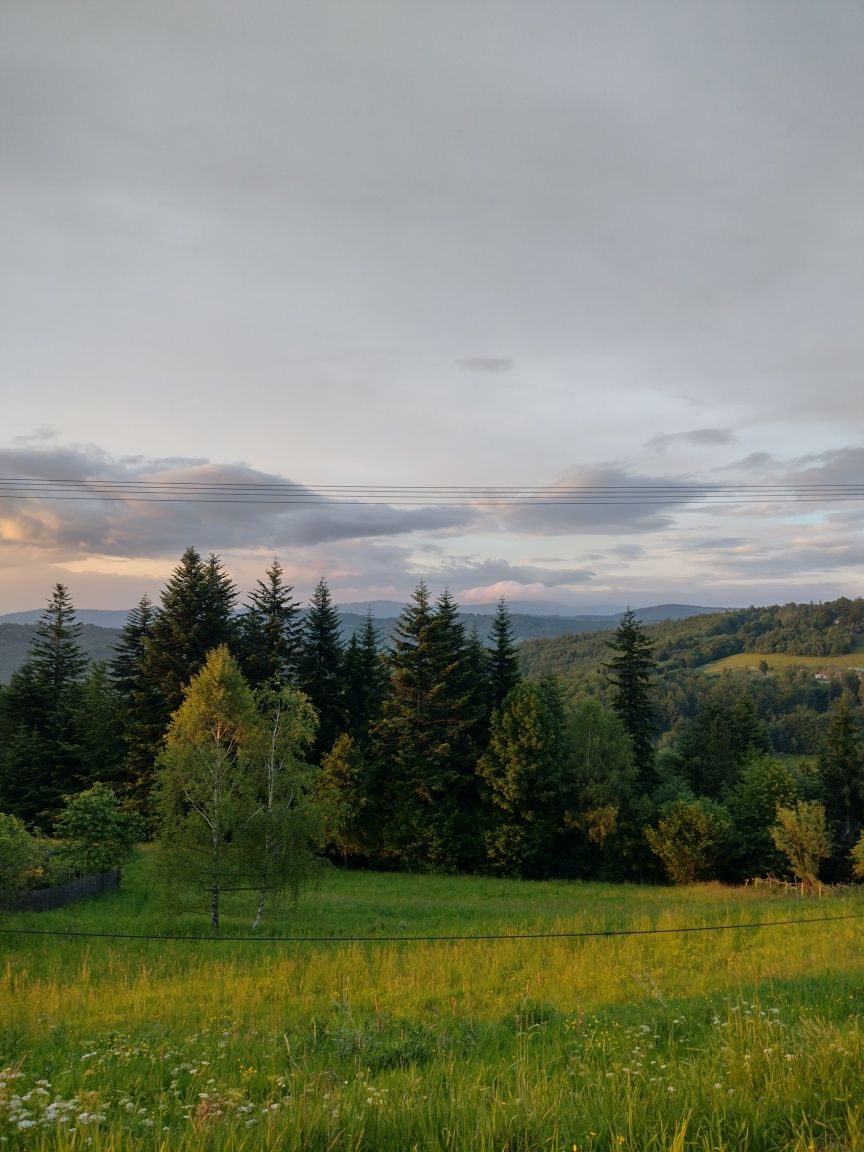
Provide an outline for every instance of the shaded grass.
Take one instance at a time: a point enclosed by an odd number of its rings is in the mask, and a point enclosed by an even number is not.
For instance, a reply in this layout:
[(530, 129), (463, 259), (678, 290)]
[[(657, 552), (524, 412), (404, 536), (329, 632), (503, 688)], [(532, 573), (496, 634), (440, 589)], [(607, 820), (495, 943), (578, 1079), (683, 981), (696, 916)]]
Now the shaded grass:
[[(0, 1090), (0, 1131), (6, 1147), (81, 1148), (498, 1149), (810, 1149), (864, 1149), (862, 919), (768, 929), (590, 939), (312, 944), (118, 941), (1, 937), (4, 963), (0, 986), (0, 1065), (10, 1069)], [(591, 930), (733, 923), (864, 912), (858, 890), (818, 902), (715, 885), (678, 889), (334, 872), (295, 909), (283, 909), (274, 930), (299, 935), (379, 935)], [(118, 896), (37, 917), (20, 915), (3, 922), (40, 927), (70, 924), (90, 930), (204, 931), (203, 917), (173, 916), (151, 895), (146, 856), (136, 863)], [(238, 895), (229, 902), (226, 932), (248, 932), (250, 901)]]

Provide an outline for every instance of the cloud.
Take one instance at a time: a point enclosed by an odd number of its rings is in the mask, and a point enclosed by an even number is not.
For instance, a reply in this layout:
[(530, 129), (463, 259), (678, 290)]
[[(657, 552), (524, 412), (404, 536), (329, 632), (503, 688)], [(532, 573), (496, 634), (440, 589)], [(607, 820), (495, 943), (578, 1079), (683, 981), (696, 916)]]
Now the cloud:
[(499, 516), (499, 522), (510, 530), (530, 535), (545, 534), (572, 535), (582, 533), (609, 535), (640, 532), (656, 532), (670, 528), (675, 523), (671, 512), (693, 503), (692, 483), (676, 477), (648, 477), (614, 464), (599, 467), (571, 469), (547, 489), (535, 492), (532, 502), (503, 510)]
[(456, 363), (465, 370), (477, 373), (494, 374), (506, 373), (512, 370), (514, 366), (514, 360), (507, 358), (477, 357), (459, 359)]
[(590, 583), (596, 573), (589, 568), (558, 568), (524, 564), (513, 564), (503, 559), (486, 559), (473, 561), (452, 561), (439, 566), (434, 573), (435, 580), (458, 589), (467, 585), (509, 583), (525, 585), (541, 585), (547, 588), (559, 588)]
[[(96, 554), (107, 556), (171, 556), (194, 541), (206, 541), (206, 549), (220, 551), (248, 548), (278, 549), (323, 544), (334, 541), (394, 536), (419, 532), (452, 531), (474, 519), (472, 510), (457, 506), (403, 507), (333, 499), (302, 485), (292, 486), (299, 503), (286, 503), (278, 491), (266, 487), (290, 484), (284, 477), (238, 464), (216, 464), (200, 459), (115, 459), (97, 447), (43, 448), (0, 449), (0, 475), (54, 481), (53, 486), (36, 486), (28, 496), (19, 485), (0, 498), (0, 547), (30, 547), (71, 557)], [(217, 498), (220, 485), (240, 486), (253, 485), (262, 495), (238, 501)], [(93, 498), (93, 481), (112, 484), (112, 499)], [(90, 482), (90, 499), (75, 498), (82, 488), (64, 488), (62, 481)], [(140, 484), (160, 485), (156, 496), (141, 496)], [(185, 487), (169, 488), (173, 484), (200, 488), (195, 498), (184, 498)]]
[(684, 432), (664, 434), (655, 436), (648, 440), (645, 446), (663, 452), (671, 446), (677, 443), (685, 443), (699, 447), (722, 446), (732, 443), (736, 440), (736, 436), (730, 429), (718, 428), (702, 428)]

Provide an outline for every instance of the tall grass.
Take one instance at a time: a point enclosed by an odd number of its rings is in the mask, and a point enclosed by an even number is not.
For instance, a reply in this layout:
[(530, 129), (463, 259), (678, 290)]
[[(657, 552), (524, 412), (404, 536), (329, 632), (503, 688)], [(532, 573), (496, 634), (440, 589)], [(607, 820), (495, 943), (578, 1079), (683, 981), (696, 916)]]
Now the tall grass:
[[(130, 872), (119, 895), (57, 913), (6, 917), (3, 926), (202, 934), (201, 942), (0, 937), (0, 1068), (0, 1137), (5, 1148), (212, 1149), (552, 1150), (593, 1149), (864, 1149), (862, 919), (700, 933), (547, 940), (294, 943), (207, 940), (204, 916), (174, 915), (150, 891), (146, 856)], [(572, 931), (735, 924), (825, 915), (864, 914), (864, 901), (856, 890), (820, 902), (715, 886), (681, 889), (334, 873), (296, 909), (285, 908), (272, 928), (279, 935), (389, 936)], [(251, 911), (239, 894), (228, 905), (227, 934), (247, 933)]]

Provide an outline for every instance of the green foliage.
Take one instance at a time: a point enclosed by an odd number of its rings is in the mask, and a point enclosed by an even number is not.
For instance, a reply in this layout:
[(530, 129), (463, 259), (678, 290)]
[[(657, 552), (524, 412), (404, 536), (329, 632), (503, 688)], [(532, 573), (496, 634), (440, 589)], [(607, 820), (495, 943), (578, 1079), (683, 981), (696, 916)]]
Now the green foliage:
[(299, 641), (299, 606), (292, 596), (293, 589), (283, 581), (283, 568), (275, 557), (272, 563), (266, 570), (264, 581), (258, 580), (255, 588), (250, 594), (248, 608), (241, 618), (239, 644), (242, 670), (251, 686), (256, 687), (266, 683), (283, 684), (292, 680), (296, 673)]
[(489, 697), (490, 709), (494, 710), (501, 707), (508, 694), (514, 689), (520, 680), (519, 653), (516, 644), (511, 617), (503, 597), (499, 599), (490, 634), (490, 642), (487, 655), (488, 665)]
[(81, 678), (89, 661), (77, 641), (82, 626), (75, 621), (75, 612), (66, 587), (58, 583), (38, 624), (28, 660), (13, 676), (0, 701), (0, 802), (9, 811), (28, 821), (50, 817), (58, 810), (63, 793), (83, 784), (85, 771), (74, 725)]
[(500, 874), (536, 877), (556, 872), (556, 848), (560, 847), (567, 788), (562, 705), (555, 686), (548, 682), (541, 684), (522, 682), (508, 696), (501, 711), (493, 714), (488, 751), (478, 761), (477, 772), (486, 783), (496, 815), (486, 836), (486, 848), (489, 866)]
[(733, 874), (736, 879), (776, 874), (783, 866), (785, 862), (772, 837), (772, 831), (778, 807), (791, 807), (800, 799), (799, 783), (795, 773), (787, 763), (769, 756), (757, 756), (744, 765), (729, 798), (729, 807), (734, 823)]
[(12, 891), (26, 887), (36, 877), (42, 861), (42, 853), (37, 840), (28, 830), (23, 822), (15, 816), (0, 812), (0, 891)]
[(223, 644), (232, 644), (236, 631), (233, 618), (236, 590), (217, 556), (211, 555), (205, 563), (195, 548), (189, 547), (184, 553), (162, 592), (160, 606), (150, 624), (146, 640), (145, 674), (161, 700), (161, 717), (151, 736), (151, 747), (154, 752), (168, 719), (182, 704), (185, 687), (204, 665), (208, 653)]
[(341, 733), (335, 742), (332, 749), (322, 757), (321, 770), (315, 784), (315, 795), (322, 811), (325, 831), (324, 840), (326, 845), (337, 852), (345, 861), (349, 856), (362, 857), (370, 854), (366, 828), (366, 809), (370, 802), (367, 770), (363, 753), (348, 733)]
[(771, 746), (767, 734), (759, 721), (753, 701), (740, 685), (727, 676), (720, 681), (712, 683), (695, 716), (683, 725), (676, 747), (682, 769), (696, 794), (719, 798), (733, 785), (742, 767), (751, 756), (771, 752)]
[(242, 753), (259, 738), (260, 731), (252, 693), (229, 650), (224, 645), (210, 652), (201, 671), (193, 676), (184, 693), (183, 703), (173, 716), (159, 760), (156, 795), (160, 853), (166, 877), (187, 882), (209, 895), (211, 927), (218, 932), (221, 889), (242, 880), (248, 872), (242, 845), (257, 806), (257, 779)]
[(650, 787), (654, 780), (656, 722), (651, 697), (651, 680), (655, 669), (654, 644), (632, 610), (628, 609), (623, 615), (618, 629), (607, 642), (613, 654), (604, 666), (612, 691), (611, 702), (632, 742), (634, 763), (643, 787)]
[(380, 841), (384, 855), (397, 857), (411, 866), (472, 867), (477, 861), (476, 829), (478, 793), (474, 767), (477, 751), (473, 741), (483, 712), (482, 687), (472, 674), (474, 665), (455, 603), (446, 592), (432, 608), (428, 589), (422, 581), (397, 622), (393, 648), (389, 656), (390, 688), (375, 736), (375, 792), (383, 802)]
[(839, 849), (847, 851), (860, 834), (864, 815), (864, 740), (852, 696), (844, 693), (831, 708), (828, 726), (818, 757), (818, 765), (823, 787), (823, 799), (830, 832)]
[(379, 635), (370, 609), (365, 617), (359, 639), (356, 632), (352, 633), (345, 655), (344, 671), (345, 677), (345, 719), (347, 730), (354, 744), (365, 752), (370, 750), (374, 730), (381, 718), (388, 687), (387, 666), (381, 650)]
[(296, 901), (301, 889), (318, 870), (319, 861), (313, 849), (321, 841), (323, 830), (322, 814), (314, 801), (315, 780), (319, 772), (304, 759), (315, 738), (317, 717), (309, 698), (297, 689), (265, 687), (255, 693), (256, 727), (242, 745), (242, 759), (254, 782), (254, 810), (241, 831), (243, 865), (250, 880), (259, 890), (259, 899), (253, 929), (260, 926), (268, 894), (287, 890)]
[(114, 792), (104, 784), (98, 783), (91, 788), (65, 798), (65, 806), (54, 822), (55, 835), (63, 840), (62, 857), (68, 867), (81, 874), (99, 873), (122, 868), (132, 856), (136, 841), (143, 835), (143, 825), (139, 817), (122, 809)]
[(787, 857), (792, 871), (803, 887), (811, 887), (817, 883), (820, 863), (830, 855), (832, 848), (831, 837), (827, 826), (825, 808), (819, 801), (799, 801), (794, 808), (779, 806), (776, 815), (777, 822), (770, 832), (776, 848)]
[(627, 831), (637, 787), (637, 777), (633, 761), (632, 744), (618, 716), (595, 699), (586, 696), (571, 711), (567, 720), (565, 736), (565, 754), (569, 796), (565, 822), (582, 833), (578, 870), (583, 876), (605, 871), (608, 853), (620, 853), (623, 832)]
[(341, 624), (338, 612), (333, 603), (326, 580), (322, 578), (316, 586), (302, 628), (297, 670), (297, 683), (310, 699), (318, 717), (318, 729), (311, 755), (314, 762), (319, 763), (323, 754), (331, 748), (336, 737), (345, 727), (344, 648), (341, 637)]
[(696, 800), (676, 800), (663, 811), (655, 827), (646, 827), (645, 836), (650, 848), (661, 859), (669, 879), (675, 884), (688, 884), (716, 877), (730, 840), (732, 825), (727, 809), (711, 799), (703, 797)]

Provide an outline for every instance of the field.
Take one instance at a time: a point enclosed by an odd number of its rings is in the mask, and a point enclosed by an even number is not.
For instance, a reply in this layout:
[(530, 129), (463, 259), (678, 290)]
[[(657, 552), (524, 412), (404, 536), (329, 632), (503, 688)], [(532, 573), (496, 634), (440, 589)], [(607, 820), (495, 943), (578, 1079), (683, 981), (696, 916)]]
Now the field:
[(829, 657), (819, 656), (805, 656), (783, 653), (760, 654), (756, 653), (737, 653), (706, 665), (703, 670), (710, 674), (719, 673), (726, 669), (735, 670), (758, 669), (763, 660), (767, 664), (769, 673), (792, 668), (812, 669), (814, 674), (819, 671), (829, 672), (850, 669), (864, 669), (864, 650), (858, 650), (848, 653)]
[[(271, 920), (270, 933), (305, 937), (304, 942), (246, 941), (252, 911), (235, 896), (221, 940), (207, 939), (204, 915), (174, 915), (152, 894), (145, 855), (128, 871), (121, 893), (53, 913), (5, 916), (0, 927), (205, 936), (195, 942), (0, 934), (4, 960), (0, 987), (0, 1140), (4, 1149), (113, 1149), (482, 1150), (486, 1152), (683, 1149), (864, 1151), (864, 899), (859, 889), (815, 899), (717, 886), (675, 889), (329, 872), (319, 887)], [(640, 930), (640, 935), (438, 941), (404, 937), (610, 931)], [(320, 936), (366, 936), (372, 941), (320, 942)], [(737, 925), (823, 919), (758, 929)], [(720, 930), (653, 933), (648, 930), (705, 927)]]

